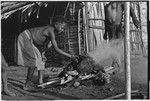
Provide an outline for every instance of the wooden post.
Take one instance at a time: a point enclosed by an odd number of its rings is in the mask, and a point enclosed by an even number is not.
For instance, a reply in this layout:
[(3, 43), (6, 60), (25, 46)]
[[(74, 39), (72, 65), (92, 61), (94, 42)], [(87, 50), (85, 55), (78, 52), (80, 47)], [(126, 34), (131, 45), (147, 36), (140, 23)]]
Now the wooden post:
[(81, 8), (78, 12), (78, 45), (79, 51), (79, 55), (81, 55), (81, 46), (80, 33), (80, 18)]
[(87, 29), (87, 25), (86, 20), (87, 22), (86, 18), (85, 9), (85, 5), (83, 8), (83, 20), (85, 33), (85, 40), (86, 52), (88, 53), (89, 52), (88, 49), (88, 42), (87, 33), (88, 33)]
[(86, 21), (87, 23), (86, 24), (87, 28), (87, 32), (88, 46), (88, 52), (92, 51), (90, 50), (93, 50), (94, 45), (93, 47), (94, 44), (93, 41), (93, 32), (92, 34), (89, 27), (89, 23), (90, 24), (88, 19), (89, 19), (88, 5), (87, 3), (89, 2), (86, 2), (85, 5), (86, 19), (87, 17)]
[(126, 93), (125, 96), (126, 94), (126, 99), (129, 99), (130, 101), (131, 97), (131, 75), (130, 60), (130, 18), (129, 20), (130, 12), (130, 3), (129, 2), (125, 2), (125, 18), (124, 16), (125, 20), (125, 40), (124, 44), (125, 48), (125, 54), (124, 52), (125, 60), (124, 58), (125, 62), (125, 73), (126, 87)]

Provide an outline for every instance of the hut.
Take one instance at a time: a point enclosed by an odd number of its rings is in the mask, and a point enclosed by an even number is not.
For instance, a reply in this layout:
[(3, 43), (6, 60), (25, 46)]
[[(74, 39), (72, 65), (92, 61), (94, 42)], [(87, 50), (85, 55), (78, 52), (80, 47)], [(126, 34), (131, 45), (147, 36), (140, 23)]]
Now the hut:
[[(60, 2), (53, 1), (49, 2), (44, 1), (42, 2), (37, 2), (23, 1), (25, 2), (17, 1), (4, 1), (2, 2), (1, 3), (1, 21), (2, 29), (1, 27), (2, 37), (2, 52), (6, 58), (6, 60), (10, 63), (15, 64), (17, 60), (17, 46), (16, 44), (18, 35), (24, 30), (29, 28), (47, 25), (48, 24), (52, 22), (56, 15), (62, 15), (66, 18), (68, 22), (68, 26), (64, 34), (58, 35), (57, 34), (56, 39), (60, 48), (69, 53), (78, 55), (80, 54), (84, 54), (94, 50), (97, 46), (102, 45), (106, 41), (103, 39), (103, 35), (105, 31), (104, 23), (105, 17), (104, 10), (104, 6), (109, 2), (74, 2), (70, 1)], [(140, 31), (136, 29), (132, 23), (132, 18), (131, 21), (131, 49), (133, 54), (138, 54), (136, 53), (142, 50), (145, 52), (145, 50), (147, 46), (147, 9), (146, 2), (131, 2), (132, 6), (135, 8), (136, 14), (141, 22), (141, 29)], [(49, 52), (48, 55), (50, 55)]]
[[(105, 19), (104, 6), (109, 2), (83, 2), (75, 1), (77, 2), (69, 1), (63, 1), (58, 2), (54, 1), (45, 1), (41, 2), (31, 1), (5, 1), (1, 2), (1, 22), (2, 48), (2, 52), (5, 57), (7, 62), (11, 65), (15, 65), (17, 61), (17, 38), (20, 33), (26, 29), (34, 27), (43, 26), (52, 23), (54, 18), (58, 15), (62, 15), (67, 19), (68, 23), (68, 24), (67, 28), (63, 34), (57, 34), (56, 36), (56, 40), (58, 44), (59, 48), (60, 48), (65, 51), (72, 54), (81, 55), (92, 52), (93, 51), (99, 46), (103, 46), (104, 45), (109, 44), (109, 41), (103, 39), (103, 35), (105, 31), (105, 22), (104, 24)], [(138, 54), (147, 55), (147, 2), (131, 2), (131, 5), (134, 9), (138, 18), (141, 22), (140, 30), (137, 30), (133, 24), (131, 18), (130, 21), (130, 35), (131, 49), (131, 53), (135, 56)], [(53, 51), (53, 47), (49, 50), (53, 52), (48, 52), (46, 53), (48, 60), (48, 62), (52, 62), (58, 64), (56, 65), (64, 63), (64, 58), (60, 56)], [(145, 75), (143, 71), (141, 75), (140, 74), (136, 72), (136, 76), (140, 76)], [(103, 100), (103, 97), (99, 97), (99, 92), (97, 98), (102, 98)], [(142, 89), (141, 83), (138, 87), (140, 88), (141, 87)], [(93, 97), (96, 98), (96, 96), (92, 94)], [(143, 68), (141, 68), (141, 70), (146, 70)], [(110, 93), (111, 89), (107, 91)], [(102, 89), (97, 89), (100, 90), (104, 90)], [(98, 52), (102, 52), (100, 51), (98, 50)], [(96, 90), (94, 87), (94, 91)], [(73, 91), (71, 88), (71, 92)], [(55, 58), (58, 57), (60, 58)], [(144, 68), (143, 64), (142, 65)]]

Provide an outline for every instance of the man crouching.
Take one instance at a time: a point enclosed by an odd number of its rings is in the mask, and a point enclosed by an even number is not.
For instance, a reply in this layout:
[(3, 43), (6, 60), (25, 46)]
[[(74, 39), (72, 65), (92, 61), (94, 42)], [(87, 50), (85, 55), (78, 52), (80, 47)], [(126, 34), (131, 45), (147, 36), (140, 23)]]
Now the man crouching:
[(49, 43), (51, 43), (55, 50), (59, 53), (73, 59), (76, 59), (76, 57), (65, 52), (58, 48), (57, 43), (55, 39), (55, 34), (63, 32), (66, 26), (66, 24), (65, 20), (62, 16), (58, 16), (54, 21), (53, 25), (50, 25), (39, 27), (28, 29), (21, 33), (18, 38), (18, 65), (22, 65), (23, 66), (28, 67), (28, 71), (27, 76), (26, 83), (23, 89), (26, 90), (31, 90), (33, 87), (34, 86), (30, 79), (32, 79), (35, 68), (37, 68), (38, 72), (38, 83), (41, 84), (43, 83), (43, 71), (45, 68), (45, 58), (44, 54), (43, 54), (46, 49), (49, 45)]

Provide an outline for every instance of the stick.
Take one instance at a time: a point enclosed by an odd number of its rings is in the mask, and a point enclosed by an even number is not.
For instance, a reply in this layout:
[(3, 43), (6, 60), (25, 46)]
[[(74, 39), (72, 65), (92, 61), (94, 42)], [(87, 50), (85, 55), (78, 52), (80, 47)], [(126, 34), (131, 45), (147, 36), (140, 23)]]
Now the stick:
[(78, 12), (78, 43), (79, 47), (78, 45), (79, 51), (79, 56), (81, 53), (81, 46), (80, 33), (81, 35), (80, 30), (80, 16), (81, 8)]
[(84, 5), (83, 12), (83, 20), (85, 33), (85, 41), (86, 53), (88, 53), (88, 43), (87, 32), (88, 34), (87, 29), (87, 24), (86, 20), (87, 22), (86, 18), (86, 14), (85, 7)]
[(66, 17), (66, 13), (70, 4), (70, 1), (67, 5), (65, 12), (64, 17)]
[[(111, 97), (109, 97), (103, 100), (109, 100), (107, 99), (111, 100), (109, 99), (114, 99), (125, 95), (125, 93), (122, 93)], [(131, 93), (135, 93), (139, 91), (140, 90), (135, 90), (131, 91)]]

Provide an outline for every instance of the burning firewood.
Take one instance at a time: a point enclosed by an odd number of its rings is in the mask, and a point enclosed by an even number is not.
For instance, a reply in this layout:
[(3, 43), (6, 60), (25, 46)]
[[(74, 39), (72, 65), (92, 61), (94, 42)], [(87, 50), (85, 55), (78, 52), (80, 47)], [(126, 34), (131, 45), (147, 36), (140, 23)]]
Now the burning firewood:
[[(94, 60), (91, 57), (87, 56), (79, 56), (78, 61), (77, 63), (77, 61), (73, 61), (65, 67), (61, 73), (59, 75), (56, 81), (54, 78), (52, 81), (52, 79), (47, 82), (43, 84), (39, 85), (39, 87), (44, 87), (48, 85), (52, 85), (56, 83), (58, 84), (56, 85), (67, 85), (68, 87), (72, 86), (76, 87), (80, 85), (81, 85), (82, 81), (88, 80), (92, 80), (93, 83), (98, 84), (103, 84), (110, 83), (111, 79), (110, 80), (111, 75), (118, 71), (118, 68), (110, 66), (104, 67), (103, 67), (100, 65), (96, 64)], [(117, 62), (118, 61), (113, 62), (113, 66), (115, 62), (116, 64)]]

